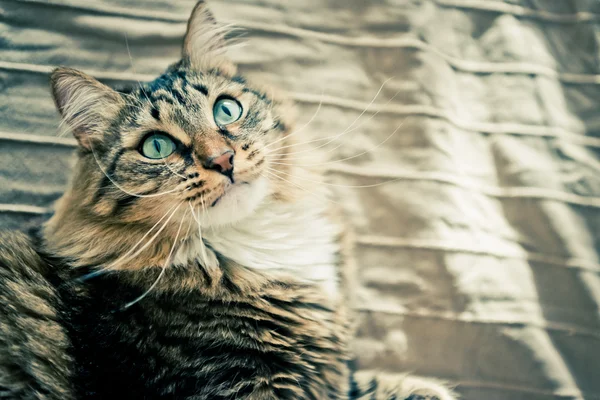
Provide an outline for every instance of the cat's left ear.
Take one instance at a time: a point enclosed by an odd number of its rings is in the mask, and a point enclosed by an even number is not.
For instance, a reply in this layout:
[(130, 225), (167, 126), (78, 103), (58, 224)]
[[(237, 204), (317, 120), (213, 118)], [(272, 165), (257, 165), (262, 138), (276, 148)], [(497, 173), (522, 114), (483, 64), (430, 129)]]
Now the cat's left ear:
[(76, 70), (68, 68), (57, 68), (51, 75), (52, 92), (56, 106), (66, 124), (72, 131), (76, 139), (83, 148), (90, 149), (94, 141), (101, 141), (106, 130), (124, 104), (124, 100), (117, 92), (88, 75)]
[(191, 68), (197, 70), (204, 70), (217, 69), (226, 75), (234, 75), (236, 71), (236, 67), (228, 58), (225, 53), (227, 48), (226, 35), (228, 31), (227, 27), (219, 25), (203, 0), (199, 0), (194, 8), (189, 19), (183, 45), (183, 61)]

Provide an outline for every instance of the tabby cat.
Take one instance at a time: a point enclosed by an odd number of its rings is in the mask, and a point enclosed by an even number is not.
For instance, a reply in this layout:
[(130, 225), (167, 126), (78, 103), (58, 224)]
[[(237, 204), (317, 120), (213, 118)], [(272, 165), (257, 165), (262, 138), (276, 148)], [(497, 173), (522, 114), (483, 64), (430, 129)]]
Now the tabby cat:
[[(54, 99), (61, 116), (78, 141), (78, 160), (70, 186), (55, 207), (55, 212), (41, 230), (27, 234), (8, 232), (0, 233), (0, 398), (5, 399), (436, 399), (452, 399), (451, 393), (436, 383), (420, 378), (361, 372), (352, 374), (348, 345), (352, 332), (340, 286), (343, 258), (342, 234), (323, 185), (314, 184), (309, 192), (302, 189), (321, 178), (318, 173), (295, 164), (289, 156), (296, 148), (292, 106), (281, 96), (248, 82), (225, 56), (225, 29), (218, 27), (202, 1), (193, 10), (184, 40), (182, 59), (154, 81), (133, 90), (119, 92), (74, 69), (58, 68), (51, 77)], [(289, 160), (273, 168), (273, 160)]]

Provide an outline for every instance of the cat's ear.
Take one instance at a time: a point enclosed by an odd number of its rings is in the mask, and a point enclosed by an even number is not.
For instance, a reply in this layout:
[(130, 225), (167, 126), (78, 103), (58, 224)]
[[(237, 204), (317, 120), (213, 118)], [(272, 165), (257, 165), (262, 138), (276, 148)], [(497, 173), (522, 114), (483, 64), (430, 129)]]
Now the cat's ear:
[(218, 69), (226, 75), (233, 75), (236, 71), (235, 65), (227, 58), (226, 53), (227, 46), (226, 35), (229, 30), (227, 26), (219, 25), (203, 0), (199, 0), (194, 8), (188, 21), (186, 33), (184, 39), (182, 56), (183, 60), (191, 69), (202, 70)]
[(92, 141), (101, 139), (110, 122), (116, 115), (124, 104), (124, 100), (117, 92), (88, 75), (76, 70), (67, 68), (58, 68), (53, 71), (51, 78), (52, 92), (56, 106), (62, 117), (65, 124), (70, 128), (80, 145), (86, 149), (90, 149)]

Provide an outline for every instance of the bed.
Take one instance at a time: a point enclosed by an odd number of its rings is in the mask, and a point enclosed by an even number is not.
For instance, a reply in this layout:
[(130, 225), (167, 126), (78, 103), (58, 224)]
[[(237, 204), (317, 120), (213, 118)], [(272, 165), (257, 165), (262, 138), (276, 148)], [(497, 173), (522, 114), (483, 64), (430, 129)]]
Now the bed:
[[(235, 23), (245, 31), (247, 45), (231, 53), (243, 72), (284, 88), (298, 102), (301, 124), (311, 120), (310, 129), (323, 137), (349, 130), (329, 148), (334, 162), (324, 167), (355, 231), (355, 285), (347, 288), (355, 297), (360, 331), (355, 342), (359, 367), (408, 372), (447, 380), (465, 400), (499, 400), (600, 399), (600, 3), (590, 0), (306, 0), (213, 0), (210, 5), (219, 20)], [(43, 221), (52, 203), (64, 190), (73, 162), (74, 139), (56, 136), (58, 120), (49, 92), (48, 74), (56, 64), (79, 68), (113, 86), (148, 80), (178, 58), (185, 22), (195, 0), (159, 0), (1, 0), (0, 11), (0, 228), (20, 228)]]

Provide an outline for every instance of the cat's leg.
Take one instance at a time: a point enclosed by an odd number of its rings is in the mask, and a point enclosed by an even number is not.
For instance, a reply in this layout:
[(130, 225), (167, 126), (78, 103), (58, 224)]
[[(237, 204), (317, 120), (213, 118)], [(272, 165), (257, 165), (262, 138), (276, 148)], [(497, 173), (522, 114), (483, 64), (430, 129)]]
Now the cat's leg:
[(395, 374), (373, 371), (360, 371), (355, 373), (350, 394), (351, 400), (365, 400), (369, 399), (384, 400), (456, 400), (455, 395), (441, 383), (434, 380), (410, 375), (405, 375)]

